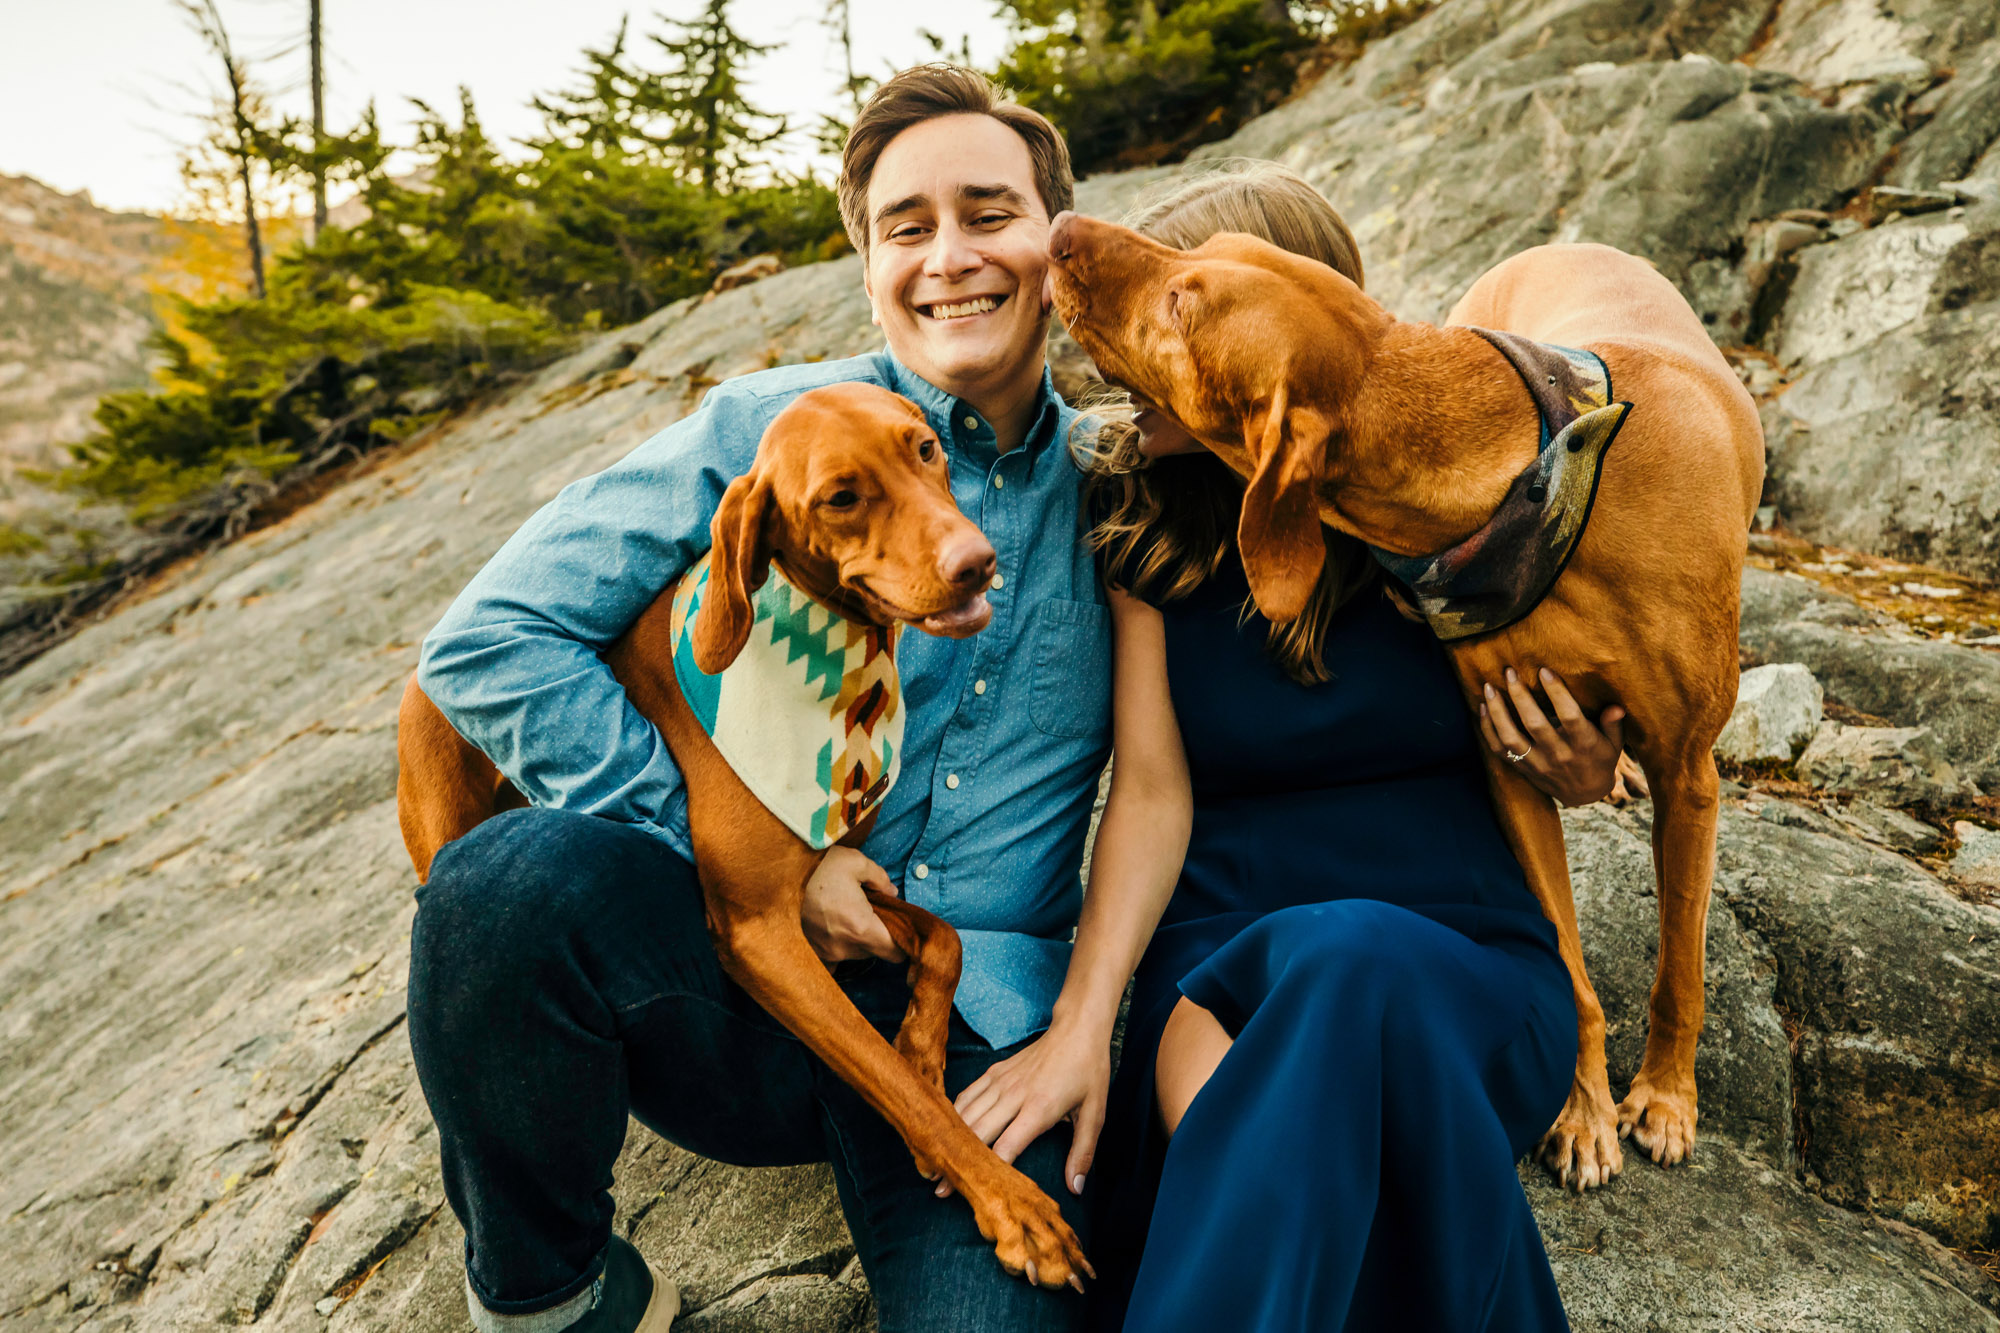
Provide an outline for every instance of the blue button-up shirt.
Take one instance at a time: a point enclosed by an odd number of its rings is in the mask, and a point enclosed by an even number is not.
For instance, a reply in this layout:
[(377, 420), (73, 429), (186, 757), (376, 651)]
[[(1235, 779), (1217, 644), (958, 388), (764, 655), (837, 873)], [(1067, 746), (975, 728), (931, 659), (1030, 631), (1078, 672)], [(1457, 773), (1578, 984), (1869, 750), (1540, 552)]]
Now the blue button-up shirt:
[(457, 729), (535, 804), (587, 812), (645, 827), (691, 860), (683, 780), (656, 728), (636, 711), (599, 656), (710, 545), (709, 526), (727, 482), (749, 470), (765, 427), (799, 393), (834, 382), (878, 383), (917, 402), (949, 451), (953, 497), (998, 551), (991, 624), (979, 635), (957, 641), (905, 631), (898, 657), (908, 711), (900, 775), (863, 850), (900, 884), (905, 897), (955, 925), (965, 946), (957, 1009), (996, 1048), (1045, 1028), (1062, 979), (1080, 902), (1078, 871), (1098, 774), (1109, 750), (1109, 619), (1080, 523), (1081, 478), (1065, 442), (1074, 417), (1044, 375), (1037, 415), (1022, 447), (998, 454), (993, 429), (968, 405), (920, 379), (887, 353), (760, 372), (716, 386), (697, 412), (659, 433), (610, 469), (572, 484), (526, 522), (463, 591), (424, 643), (419, 684)]

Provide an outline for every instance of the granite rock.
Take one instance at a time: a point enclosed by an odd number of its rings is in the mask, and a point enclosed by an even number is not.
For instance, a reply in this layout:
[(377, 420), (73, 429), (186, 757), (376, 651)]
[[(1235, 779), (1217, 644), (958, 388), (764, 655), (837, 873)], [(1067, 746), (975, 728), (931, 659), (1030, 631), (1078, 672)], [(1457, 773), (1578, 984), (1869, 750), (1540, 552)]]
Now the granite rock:
[(1896, 805), (1936, 805), (1977, 792), (1961, 780), (1934, 734), (1926, 727), (1864, 727), (1824, 721), (1797, 761), (1797, 770), (1802, 780), (1833, 793), (1873, 795)]
[(1742, 578), (1741, 647), (1751, 661), (1807, 664), (1832, 700), (1900, 725), (1928, 727), (1960, 775), (1985, 790), (2000, 790), (2000, 654), (1918, 637), (1898, 621), (1801, 576), (1748, 567)]
[(1822, 718), (1823, 690), (1808, 668), (1796, 662), (1755, 667), (1741, 674), (1736, 705), (1715, 746), (1717, 753), (1737, 761), (1774, 760), (1790, 762), (1813, 736)]
[[(0, 683), (0, 1217), (0, 1328), (139, 1332), (247, 1323), (291, 1333), (426, 1333), (464, 1327), (460, 1227), (443, 1201), (434, 1132), (415, 1081), (402, 1019), (412, 882), (393, 815), (395, 703), (423, 633), (496, 546), (560, 486), (612, 463), (734, 373), (875, 348), (857, 261), (783, 272), (608, 334), (495, 400), (390, 451), (285, 521), (178, 567), (135, 601)], [(1662, 1172), (1635, 1157), (1613, 1187), (1578, 1201), (1526, 1177), (1577, 1330), (1710, 1328), (1994, 1329), (1992, 1286), (1905, 1222), (1962, 1245), (1994, 1245), (2000, 916), (1815, 810), (1786, 821), (1727, 813), (1709, 945), (1703, 1141), (1690, 1167)], [(1774, 230), (1761, 273), (1743, 269), (1751, 224), (1781, 218), (1813, 228), (1878, 177), (1916, 94), (1898, 60), (1949, 69), (1991, 33), (1941, 0), (1907, 0), (1878, 69), (1851, 35), (1881, 32), (1855, 4), (1689, 0), (1449, 0), (1204, 157), (1276, 155), (1327, 189), (1360, 233), (1372, 289), (1403, 315), (1436, 319), (1491, 262), (1544, 239), (1603, 240), (1641, 253), (1689, 290), (1720, 339), (1742, 339), (1783, 295), (1784, 274), (1851, 243)], [(871, 1308), (823, 1168), (749, 1172), (694, 1160), (635, 1126), (617, 1170), (617, 1224), (684, 1284), (688, 1329), (867, 1329)], [(1801, 363), (1782, 410), (1866, 460), (1941, 421), (1988, 421), (1979, 359), (1993, 300), (1971, 208), (1884, 227), (1967, 227), (1928, 271), (1922, 308), (1902, 324), (1856, 309), (1872, 341)], [(1744, 623), (1746, 650), (1807, 665), (1842, 702), (1931, 731), (1967, 775), (2000, 776), (1996, 658), (1911, 642), (1823, 600), (1786, 590)], [(1615, 1077), (1636, 1067), (1656, 938), (1645, 808), (1568, 816), (1585, 946), (1607, 1002)], [(1160, 168), (1084, 182), (1079, 204), (1109, 214), (1183, 169)], [(1974, 107), (1957, 142), (1966, 179), (2000, 178)], [(1835, 527), (1871, 498), (1833, 490), (1811, 519)], [(1774, 328), (1833, 347), (1782, 309)]]

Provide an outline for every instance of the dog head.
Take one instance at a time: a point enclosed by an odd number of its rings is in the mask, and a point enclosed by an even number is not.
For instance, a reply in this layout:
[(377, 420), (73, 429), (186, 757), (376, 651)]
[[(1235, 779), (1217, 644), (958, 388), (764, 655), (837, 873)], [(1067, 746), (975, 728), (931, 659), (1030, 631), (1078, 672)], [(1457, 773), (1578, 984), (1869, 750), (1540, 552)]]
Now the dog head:
[(942, 444), (915, 403), (878, 386), (852, 381), (814, 389), (797, 397), (769, 424), (749, 472), (728, 484), (711, 526), (713, 549), (708, 593), (692, 639), (695, 662), (705, 673), (718, 673), (741, 653), (753, 621), (752, 596), (765, 582), (774, 559), (794, 585), (846, 617), (885, 626), (899, 621), (944, 637), (965, 637), (985, 628), (992, 614), (984, 594), (996, 570), (996, 552), (980, 530), (960, 513), (950, 492), (948, 464)]
[(1326, 556), (1317, 499), (1344, 405), (1359, 388), (1373, 340), (1392, 322), (1385, 311), (1335, 270), (1246, 234), (1219, 233), (1194, 250), (1181, 251), (1125, 228), (1064, 212), (1051, 224), (1050, 265), (1056, 311), (1108, 381), (1155, 401), (1248, 482), (1238, 532), (1239, 550), (1257, 606), (1273, 622), (1289, 621), (1302, 612)]

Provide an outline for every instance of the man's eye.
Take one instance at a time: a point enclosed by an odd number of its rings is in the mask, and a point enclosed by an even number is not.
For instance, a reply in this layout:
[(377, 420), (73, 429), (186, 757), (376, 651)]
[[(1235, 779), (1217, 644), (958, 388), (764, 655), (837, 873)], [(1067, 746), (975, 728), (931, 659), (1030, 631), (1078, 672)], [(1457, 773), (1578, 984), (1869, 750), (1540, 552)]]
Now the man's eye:
[(853, 508), (858, 502), (859, 496), (850, 489), (842, 489), (834, 492), (826, 498), (824, 502), (827, 507), (837, 510), (844, 510)]
[(974, 219), (974, 225), (984, 226), (1002, 224), (1011, 221), (1011, 215), (1004, 213), (991, 213), (981, 215)]
[(904, 241), (921, 238), (927, 229), (917, 224), (908, 224), (892, 231), (887, 238), (891, 241)]

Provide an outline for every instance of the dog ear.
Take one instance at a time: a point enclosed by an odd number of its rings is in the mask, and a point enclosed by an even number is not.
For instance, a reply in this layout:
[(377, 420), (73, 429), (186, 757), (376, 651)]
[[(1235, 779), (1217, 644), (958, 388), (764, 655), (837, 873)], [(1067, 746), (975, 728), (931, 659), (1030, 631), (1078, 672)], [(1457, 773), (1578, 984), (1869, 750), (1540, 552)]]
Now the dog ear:
[(752, 596), (768, 579), (770, 554), (766, 531), (771, 489), (754, 471), (729, 483), (711, 525), (712, 547), (710, 575), (691, 639), (695, 664), (706, 674), (718, 674), (734, 661), (748, 640), (753, 621)]
[(1288, 411), (1288, 389), (1281, 379), (1270, 405), (1256, 452), (1256, 467), (1245, 492), (1237, 540), (1249, 585), (1259, 610), (1272, 623), (1290, 622), (1303, 612), (1325, 562), (1326, 550), (1315, 494), (1329, 432), (1316, 413)]

